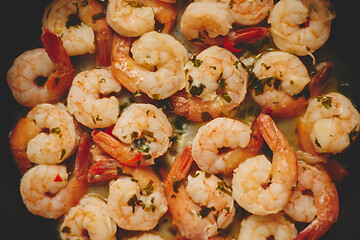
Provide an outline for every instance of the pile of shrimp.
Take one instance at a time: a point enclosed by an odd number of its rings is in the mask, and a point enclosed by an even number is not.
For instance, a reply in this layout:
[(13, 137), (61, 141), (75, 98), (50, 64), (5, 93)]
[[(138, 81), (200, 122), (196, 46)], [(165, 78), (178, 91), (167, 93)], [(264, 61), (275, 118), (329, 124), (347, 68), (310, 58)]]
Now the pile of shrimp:
[[(41, 40), (44, 47), (27, 51), (16, 58), (7, 75), (7, 82), (17, 102), (26, 107), (27, 114), (13, 128), (9, 139), (13, 156), (21, 174), (20, 192), (25, 206), (33, 214), (58, 221), (60, 239), (240, 239), (319, 239), (337, 220), (339, 213), (339, 200), (336, 185), (348, 173), (333, 157), (349, 149), (360, 131), (360, 115), (349, 98), (329, 88), (336, 80), (332, 70), (338, 67), (328, 58), (318, 57), (317, 50), (323, 47), (330, 35), (331, 23), (336, 14), (329, 0), (216, 0), (177, 1), (173, 0), (53, 0), (44, 11)], [(85, 54), (95, 62), (85, 69), (75, 64), (77, 56)], [(285, 133), (282, 123), (294, 123)]]

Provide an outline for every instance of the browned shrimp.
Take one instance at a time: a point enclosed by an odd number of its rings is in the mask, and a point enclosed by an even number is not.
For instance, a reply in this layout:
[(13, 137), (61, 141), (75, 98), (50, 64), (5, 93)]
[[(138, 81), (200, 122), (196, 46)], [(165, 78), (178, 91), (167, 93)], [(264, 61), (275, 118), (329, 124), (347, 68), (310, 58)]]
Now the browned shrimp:
[[(307, 222), (312, 222), (306, 228), (299, 233), (296, 239), (300, 240), (304, 239), (309, 240), (315, 240), (320, 238), (332, 225), (337, 219), (339, 211), (339, 201), (336, 187), (327, 173), (322, 167), (309, 165), (304, 162), (299, 162), (298, 173), (298, 183), (293, 192), (292, 193), (289, 203), (284, 209), (287, 214), (296, 221)], [(310, 190), (313, 197), (301, 194)], [(310, 205), (304, 203), (308, 202), (303, 198), (312, 198)], [(315, 212), (310, 210), (315, 209)]]

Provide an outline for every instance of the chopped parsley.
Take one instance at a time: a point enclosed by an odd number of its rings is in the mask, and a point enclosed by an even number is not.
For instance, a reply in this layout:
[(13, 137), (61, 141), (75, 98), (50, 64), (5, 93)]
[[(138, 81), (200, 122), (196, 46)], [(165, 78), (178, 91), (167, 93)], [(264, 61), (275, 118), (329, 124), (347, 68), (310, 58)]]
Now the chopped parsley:
[(211, 211), (215, 211), (215, 207), (214, 206), (210, 207), (205, 206), (201, 206), (201, 209), (197, 215), (201, 218), (205, 218)]
[(330, 109), (332, 106), (332, 99), (331, 97), (323, 96), (318, 96), (317, 99), (317, 101), (321, 103), (326, 109)]

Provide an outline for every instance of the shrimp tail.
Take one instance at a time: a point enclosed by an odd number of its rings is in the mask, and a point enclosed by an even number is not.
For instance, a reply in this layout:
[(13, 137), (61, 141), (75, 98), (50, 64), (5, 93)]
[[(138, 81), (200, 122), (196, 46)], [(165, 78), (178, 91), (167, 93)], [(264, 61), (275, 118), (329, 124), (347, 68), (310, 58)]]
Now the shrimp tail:
[[(279, 174), (276, 178), (280, 178), (278, 180), (286, 182), (292, 182), (293, 187), (295, 185), (298, 177), (297, 164), (297, 159), (296, 154), (294, 150), (290, 145), (281, 131), (269, 115), (261, 113), (258, 117), (258, 122), (260, 130), (264, 139), (270, 148), (274, 153), (273, 159), (285, 159), (288, 161), (293, 160), (290, 165), (288, 163), (287, 170), (288, 174), (286, 175)], [(285, 167), (281, 164), (276, 164), (275, 165), (273, 161), (273, 168), (280, 168), (273, 172), (279, 173), (284, 170), (280, 169)]]
[(117, 178), (122, 172), (122, 168), (118, 161), (110, 159), (111, 160), (102, 160), (92, 165), (90, 169), (89, 170), (88, 177), (88, 181), (89, 183), (93, 183), (102, 182)]
[(112, 30), (107, 23), (105, 17), (105, 10), (103, 5), (99, 2), (95, 0), (87, 0), (87, 4), (85, 6), (82, 0), (78, 0), (78, 5), (80, 6), (79, 11), (79, 17), (82, 21), (93, 29), (95, 33), (95, 38), (96, 56), (97, 64), (101, 66), (110, 66), (111, 64), (110, 57), (111, 59), (111, 51), (113, 38), (113, 34)]
[(176, 159), (171, 168), (168, 174), (166, 181), (168, 184), (170, 183), (174, 184), (174, 180), (179, 181), (185, 178), (191, 167), (193, 161), (192, 154), (191, 146), (188, 146), (184, 148), (184, 149)]
[(310, 98), (316, 97), (316, 96), (320, 95), (327, 85), (329, 78), (334, 66), (332, 62), (327, 62), (316, 74), (310, 81), (308, 87), (309, 85)]
[(63, 95), (71, 86), (73, 80), (75, 76), (75, 70), (72, 65), (71, 60), (60, 39), (53, 33), (46, 29), (45, 29), (41, 37), (42, 42), (45, 49), (49, 57), (56, 67), (56, 71), (51, 74), (48, 81), (46, 83), (47, 88), (55, 92), (59, 96)]
[(229, 34), (222, 38), (224, 47), (230, 51), (234, 53), (238, 53), (243, 51), (243, 45), (252, 43), (267, 36), (270, 32), (270, 29), (263, 27), (251, 27), (253, 28), (248, 28), (239, 30), (235, 32)]
[[(315, 240), (319, 239), (322, 235), (330, 229), (330, 228), (337, 220), (339, 212), (339, 204), (338, 195), (335, 184), (331, 182), (331, 183), (323, 186), (319, 193), (314, 196), (315, 205), (318, 210), (317, 218), (310, 223), (305, 229), (300, 232), (295, 240), (304, 240), (302, 239), (311, 240)], [(325, 170), (322, 171), (326, 174)], [(329, 176), (326, 177), (330, 178)], [(331, 179), (328, 180), (331, 181)]]
[(261, 133), (260, 129), (258, 125), (258, 116), (253, 122), (251, 126), (252, 132), (250, 136), (250, 141), (247, 147), (246, 147), (252, 155), (256, 155), (261, 149), (263, 145), (264, 141), (264, 139)]
[(64, 208), (63, 213), (65, 213), (69, 211), (71, 207), (75, 206), (86, 193), (87, 192), (88, 184), (87, 178), (90, 162), (90, 149), (91, 143), (89, 134), (83, 133), (80, 139), (78, 150), (76, 157), (74, 169), (74, 175), (69, 181), (67, 186), (56, 195), (60, 199), (67, 199), (67, 203), (64, 204)]
[(28, 159), (26, 151), (27, 143), (39, 133), (41, 132), (41, 128), (40, 128), (30, 120), (27, 118), (21, 118), (12, 131), (10, 136), (10, 140), (11, 150), (14, 157), (15, 162), (21, 174), (25, 174), (25, 172), (33, 166), (33, 163)]
[(99, 147), (122, 164), (133, 166), (144, 166), (153, 164), (153, 161), (150, 161), (143, 158), (141, 153), (127, 145), (122, 143), (116, 139), (112, 136), (102, 131), (98, 130), (94, 130), (92, 133), (93, 140)]
[(112, 43), (113, 37), (112, 32), (105, 31), (103, 32), (96, 32), (95, 35), (96, 39), (95, 43), (97, 51), (96, 53), (96, 57), (98, 65), (105, 66), (110, 66), (111, 64), (111, 60), (110, 62), (111, 56)]

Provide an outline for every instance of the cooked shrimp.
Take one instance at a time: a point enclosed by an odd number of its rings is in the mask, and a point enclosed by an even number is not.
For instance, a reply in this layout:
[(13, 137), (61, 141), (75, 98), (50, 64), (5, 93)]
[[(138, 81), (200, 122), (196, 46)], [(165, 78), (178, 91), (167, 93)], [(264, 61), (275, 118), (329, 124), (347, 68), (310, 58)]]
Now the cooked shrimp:
[(83, 22), (87, 25), (92, 28), (95, 34), (96, 57), (98, 65), (107, 66), (111, 65), (110, 61), (112, 44), (113, 36), (112, 30), (106, 21), (106, 13), (104, 8), (102, 4), (101, 4), (96, 0), (78, 0), (77, 2), (79, 9), (78, 15), (82, 22)]
[[(41, 48), (28, 51), (16, 58), (12, 66), (7, 73), (7, 82), (15, 99), (21, 104), (28, 107), (33, 107), (41, 103), (54, 103), (60, 100), (65, 93), (70, 88), (75, 72), (70, 59), (60, 40), (55, 36), (49, 32), (45, 31), (41, 37), (45, 49)], [(41, 78), (47, 78), (46, 82)]]
[(262, 146), (262, 138), (257, 129), (255, 129), (253, 134), (249, 126), (239, 121), (228, 118), (216, 118), (200, 128), (193, 139), (192, 148), (192, 155), (200, 169), (207, 172), (216, 174), (220, 173), (225, 174), (230, 174), (239, 164), (242, 161), (249, 157), (256, 155)]
[(182, 236), (191, 239), (206, 239), (217, 234), (219, 229), (224, 229), (232, 222), (235, 212), (234, 202), (231, 191), (224, 182), (214, 175), (207, 176), (207, 174), (201, 171), (197, 171), (194, 176), (189, 176), (187, 187), (184, 186), (183, 183), (191, 167), (193, 160), (191, 156), (191, 147), (186, 147), (181, 154), (177, 157), (170, 170), (164, 183), (166, 196), (169, 203), (169, 209), (172, 216), (173, 222), (177, 227)]
[(337, 219), (339, 211), (339, 202), (336, 187), (327, 173), (322, 167), (309, 165), (304, 162), (299, 162), (298, 168), (299, 174), (298, 179), (298, 183), (294, 190), (288, 203), (284, 210), (290, 217), (296, 221), (303, 222), (311, 222), (311, 224), (301, 231), (296, 239), (310, 239), (314, 240), (320, 238), (332, 225)]
[(78, 16), (79, 12), (79, 5), (77, 0), (53, 0), (51, 4), (46, 7), (42, 20), (42, 27), (43, 31), (47, 30), (55, 34), (60, 37), (63, 43), (66, 50), (70, 56), (88, 54), (86, 53), (91, 53), (91, 54), (95, 52), (95, 38), (93, 29), (81, 21)]
[(112, 133), (119, 141), (108, 135), (107, 136), (103, 133), (99, 135), (95, 134), (93, 140), (107, 153), (122, 163), (127, 163), (131, 165), (131, 163), (137, 164), (141, 161), (141, 165), (146, 165), (153, 164), (156, 158), (166, 153), (169, 147), (170, 143), (169, 137), (172, 135), (172, 127), (166, 116), (161, 110), (150, 104), (132, 104), (125, 110), (117, 121), (113, 130)]
[(108, 206), (110, 215), (120, 228), (127, 230), (141, 230), (143, 231), (153, 229), (157, 224), (159, 220), (168, 209), (167, 202), (161, 180), (158, 177), (151, 167), (128, 167), (122, 166), (122, 172), (127, 175), (120, 176), (117, 180), (110, 182), (108, 200)]
[(286, 240), (295, 239), (297, 235), (297, 230), (294, 224), (286, 219), (281, 213), (277, 213), (279, 214), (263, 216), (252, 215), (247, 218), (241, 222), (240, 231), (237, 240), (264, 240), (268, 239), (281, 240)]
[(142, 234), (128, 238), (124, 239), (127, 240), (165, 240), (162, 237), (153, 233), (144, 233)]
[(71, 207), (75, 206), (87, 190), (87, 173), (89, 165), (89, 161), (90, 137), (84, 133), (80, 141), (75, 163), (74, 172), (74, 176), (68, 181), (68, 174), (64, 165), (37, 165), (25, 173), (21, 180), (20, 187), (20, 191), (24, 204), (31, 213), (47, 218), (56, 219), (69, 211)]
[[(184, 66), (188, 59), (188, 53), (183, 45), (170, 35), (162, 33), (150, 32), (143, 35), (131, 45), (131, 40), (126, 38), (118, 37), (115, 40), (112, 55), (112, 65), (111, 69), (113, 73), (123, 86), (133, 93), (140, 92), (146, 93), (150, 98), (157, 99), (163, 99), (170, 96), (184, 87), (186, 83), (185, 78)], [(129, 56), (130, 52), (130, 45), (133, 59)]]
[(131, 1), (121, 0), (110, 0), (107, 9), (106, 19), (109, 25), (119, 34), (126, 37), (136, 37), (141, 36), (146, 33), (155, 30), (155, 19), (164, 26), (161, 32), (169, 33), (173, 26), (176, 19), (177, 13), (172, 3), (171, 4), (155, 0), (146, 0), (148, 1), (140, 0)]
[[(254, 25), (259, 23), (266, 18), (274, 6), (273, 0), (254, 0), (256, 1), (250, 0), (226, 0), (224, 1), (228, 4), (228, 8), (233, 16), (235, 24), (248, 25)], [(224, 0), (221, 0), (223, 2)]]
[[(305, 66), (300, 59), (293, 55), (285, 52), (273, 51), (264, 54), (255, 64), (253, 71), (254, 76), (251, 80), (250, 86), (251, 90), (251, 95), (255, 102), (263, 108), (268, 108), (269, 106), (272, 110), (272, 116), (277, 117), (290, 117), (298, 115), (304, 112), (309, 101), (309, 97), (317, 96), (325, 87), (333, 65), (329, 62), (324, 64), (324, 65), (312, 79), (311, 79)], [(308, 90), (310, 96), (305, 96), (304, 92)]]
[(87, 127), (92, 128), (103, 128), (111, 126), (118, 120), (120, 105), (118, 99), (114, 96), (107, 97), (105, 96), (111, 93), (117, 93), (122, 89), (120, 84), (113, 75), (109, 69), (93, 69), (92, 70), (84, 71), (80, 73), (74, 78), (72, 86), (70, 89), (67, 100), (69, 112), (81, 123)]
[[(14, 155), (15, 161), (25, 163), (30, 160), (32, 162), (38, 164), (55, 164), (63, 161), (74, 153), (79, 139), (78, 129), (71, 115), (67, 112), (66, 107), (62, 104), (53, 105), (44, 103), (37, 106), (30, 111), (26, 117), (26, 120), (20, 120), (18, 124), (11, 135), (10, 140), (12, 151)], [(22, 172), (26, 170), (22, 168)]]
[(241, 65), (238, 59), (228, 50), (216, 46), (212, 46), (203, 51), (195, 57), (194, 57), (185, 65), (186, 77), (188, 82), (186, 86), (186, 91), (191, 94), (189, 97), (182, 97), (181, 93), (176, 94), (169, 99), (174, 108), (173, 112), (194, 121), (203, 121), (203, 116), (205, 112), (213, 118), (226, 114), (235, 107), (239, 106), (246, 96), (247, 88), (248, 73)]
[(354, 107), (349, 99), (339, 93), (332, 93), (322, 95), (312, 99), (309, 104), (304, 115), (299, 119), (297, 131), (300, 145), (303, 151), (307, 152), (313, 155), (324, 153), (331, 153), (336, 154), (344, 151), (357, 136), (360, 129), (360, 114)]
[(231, 15), (228, 11), (227, 6), (221, 3), (211, 2), (195, 2), (189, 4), (185, 10), (181, 18), (180, 25), (181, 31), (189, 41), (196, 43), (203, 43), (207, 37), (214, 38), (220, 35), (224, 36), (227, 35), (232, 27), (233, 19)]
[(239, 164), (238, 168), (235, 169), (232, 181), (233, 191), (233, 196), (239, 205), (249, 212), (258, 215), (265, 215), (277, 213), (283, 209), (290, 198), (291, 190), (295, 185), (297, 180), (297, 159), (294, 151), (284, 136), (270, 117), (262, 113), (258, 118), (257, 123), (261, 133), (270, 148), (273, 152), (272, 164), (264, 155), (259, 155), (255, 157), (249, 158)]
[(302, 56), (311, 54), (312, 53), (323, 45), (327, 40), (330, 34), (332, 20), (335, 16), (335, 12), (330, 1), (328, 0), (317, 1), (313, 0), (282, 0), (276, 4), (270, 14), (268, 22), (271, 24), (271, 34), (275, 44), (280, 50)]
[(116, 240), (116, 236), (115, 236), (117, 228), (116, 223), (111, 219), (107, 208), (107, 204), (103, 200), (98, 197), (89, 195), (85, 195), (76, 206), (72, 207), (68, 213), (64, 217), (64, 219), (60, 226), (60, 235), (61, 239), (66, 240), (86, 239), (99, 240)]

